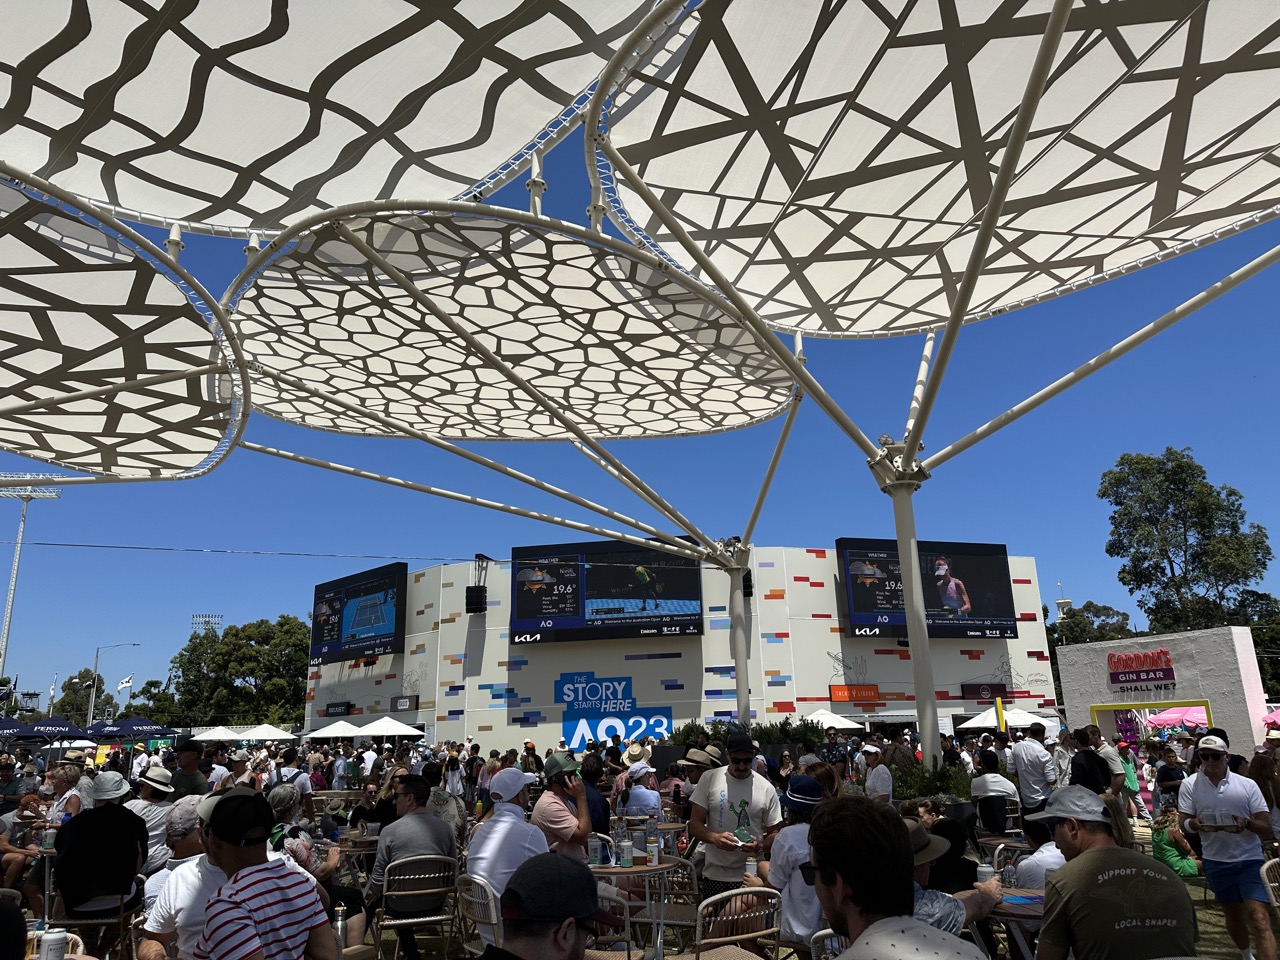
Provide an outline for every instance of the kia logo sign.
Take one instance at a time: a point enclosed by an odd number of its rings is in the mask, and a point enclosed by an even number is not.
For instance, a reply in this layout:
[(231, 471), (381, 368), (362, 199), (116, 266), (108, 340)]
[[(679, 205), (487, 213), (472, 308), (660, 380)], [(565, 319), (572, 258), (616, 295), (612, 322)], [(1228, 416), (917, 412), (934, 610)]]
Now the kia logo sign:
[(535, 643), (541, 640), (541, 633), (526, 633), (515, 635), (512, 640), (513, 643)]

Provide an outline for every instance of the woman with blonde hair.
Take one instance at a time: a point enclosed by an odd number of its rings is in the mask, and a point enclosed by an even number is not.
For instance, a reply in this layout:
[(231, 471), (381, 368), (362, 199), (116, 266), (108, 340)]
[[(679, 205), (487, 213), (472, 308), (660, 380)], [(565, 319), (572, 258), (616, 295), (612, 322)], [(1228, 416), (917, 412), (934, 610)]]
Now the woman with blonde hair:
[(1175, 870), (1180, 876), (1187, 877), (1197, 876), (1203, 872), (1202, 862), (1194, 856), (1194, 852), (1180, 829), (1179, 817), (1176, 805), (1172, 803), (1167, 803), (1160, 809), (1160, 815), (1153, 821), (1152, 832), (1152, 854), (1154, 858)]

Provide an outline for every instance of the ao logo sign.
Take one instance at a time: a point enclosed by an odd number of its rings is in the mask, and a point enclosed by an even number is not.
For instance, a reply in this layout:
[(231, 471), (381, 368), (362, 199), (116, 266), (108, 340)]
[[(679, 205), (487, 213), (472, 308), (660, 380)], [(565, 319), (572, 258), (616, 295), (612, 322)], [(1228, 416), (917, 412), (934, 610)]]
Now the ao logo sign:
[(670, 734), (672, 726), (672, 711), (670, 707), (657, 707), (637, 710), (632, 677), (597, 678), (593, 672), (562, 673), (555, 685), (555, 699), (564, 704), (562, 731), (568, 746), (576, 750), (584, 749), (587, 740), (608, 741), (615, 733), (626, 740), (644, 736), (664, 737)]

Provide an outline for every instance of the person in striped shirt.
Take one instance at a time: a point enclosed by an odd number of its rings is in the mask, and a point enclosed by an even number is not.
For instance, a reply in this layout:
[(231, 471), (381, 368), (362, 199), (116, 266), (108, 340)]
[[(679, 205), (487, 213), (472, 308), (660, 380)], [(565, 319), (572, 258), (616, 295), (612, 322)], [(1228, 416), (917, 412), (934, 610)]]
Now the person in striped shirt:
[(267, 858), (267, 841), (275, 819), (265, 796), (245, 788), (236, 788), (223, 794), (211, 813), (205, 840), (208, 858), (227, 874), (227, 878), (207, 905), (205, 927), (193, 954), (198, 960), (337, 960), (336, 941), (320, 900), (309, 880), (279, 861)]

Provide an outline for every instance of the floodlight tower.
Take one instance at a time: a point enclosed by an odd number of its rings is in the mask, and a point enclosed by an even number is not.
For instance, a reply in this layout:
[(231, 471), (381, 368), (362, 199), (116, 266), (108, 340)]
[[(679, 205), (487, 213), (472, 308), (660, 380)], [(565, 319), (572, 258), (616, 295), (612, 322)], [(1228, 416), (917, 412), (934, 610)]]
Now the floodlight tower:
[[(33, 499), (58, 499), (61, 492), (55, 487), (23, 486), (0, 487), (0, 498), (16, 498), (22, 500), (22, 504), (2, 625), (0, 625), (0, 676), (4, 676), (4, 666), (7, 650), (12, 611), (15, 594), (28, 505)], [(48, 479), (61, 479), (58, 475), (44, 474), (0, 473), (0, 480), (26, 479), (34, 481)]]
[(220, 630), (223, 618), (223, 614), (193, 614), (191, 619), (193, 632), (202, 633), (209, 629), (216, 631)]

